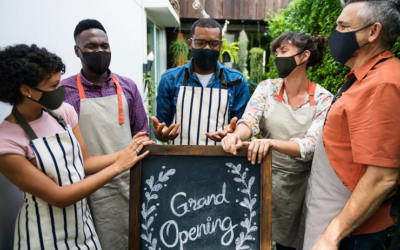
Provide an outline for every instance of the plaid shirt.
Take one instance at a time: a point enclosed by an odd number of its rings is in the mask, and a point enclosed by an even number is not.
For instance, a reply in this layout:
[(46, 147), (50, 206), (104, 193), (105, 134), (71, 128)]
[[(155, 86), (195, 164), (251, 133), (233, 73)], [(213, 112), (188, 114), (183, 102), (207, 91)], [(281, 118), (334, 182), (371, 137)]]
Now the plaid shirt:
[[(150, 136), (147, 115), (144, 108), (141, 96), (135, 83), (131, 79), (114, 74), (115, 78), (119, 83), (127, 100), (129, 108), (129, 117), (132, 135), (136, 134), (139, 132), (146, 131), (149, 138)], [(97, 98), (116, 95), (116, 89), (111, 79), (111, 72), (110, 70), (109, 78), (101, 85), (94, 84), (85, 79), (82, 73), (80, 72), (81, 79), (86, 98)], [(80, 101), (79, 92), (77, 86), (77, 74), (61, 81), (61, 83), (65, 89), (65, 95), (64, 102), (71, 104), (79, 115), (80, 111)]]

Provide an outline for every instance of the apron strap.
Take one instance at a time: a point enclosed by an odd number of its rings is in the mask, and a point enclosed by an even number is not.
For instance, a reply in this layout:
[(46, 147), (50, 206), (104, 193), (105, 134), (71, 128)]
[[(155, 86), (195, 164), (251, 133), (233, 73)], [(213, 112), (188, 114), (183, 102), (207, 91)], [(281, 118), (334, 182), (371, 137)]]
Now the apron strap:
[(314, 97), (317, 84), (313, 83), (312, 83), (310, 79), (308, 79), (309, 83), (308, 84), (309, 98), (310, 106), (316, 106), (315, 98)]
[(17, 122), (23, 129), (27, 134), (30, 139), (30, 140), (34, 140), (38, 138), (34, 131), (33, 131), (31, 127), (25, 119), (21, 114), (16, 108), (15, 105), (12, 110), (12, 113), (15, 118)]
[(57, 114), (53, 111), (49, 109), (43, 109), (48, 113), (52, 116), (52, 117), (56, 119), (59, 124), (65, 129), (67, 129), (67, 124), (63, 118), (62, 117), (62, 116)]
[[(29, 124), (26, 120), (16, 108), (15, 105), (12, 110), (12, 114), (13, 114), (17, 122), (23, 129), (31, 140), (34, 140), (38, 138), (36, 134), (33, 130)], [(66, 122), (64, 120), (61, 116), (57, 114), (53, 111), (48, 109), (43, 109), (47, 112), (54, 118), (55, 118), (60, 125), (66, 130), (67, 126)]]
[[(119, 119), (119, 123), (120, 125), (124, 124), (124, 115), (123, 111), (122, 94), (123, 92), (121, 87), (119, 83), (116, 79), (114, 75), (112, 73), (111, 78), (111, 79), (115, 86), (117, 94), (118, 100), (118, 107)], [(79, 93), (79, 96), (81, 100), (86, 98), (81, 80), (80, 74), (81, 73), (77, 74), (77, 85)]]
[[(311, 81), (312, 80), (308, 79), (308, 88), (309, 98), (310, 106), (316, 106), (315, 98), (314, 97), (316, 88), (316, 84), (315, 83), (311, 83)], [(284, 81), (283, 83), (280, 90), (278, 97), (277, 102), (282, 102), (284, 93), (284, 89), (285, 83)]]
[[(220, 71), (220, 79), (221, 85), (220, 83), (221, 89), (227, 89), (230, 87), (232, 87), (241, 83), (242, 83), (242, 79), (238, 79), (227, 83), (224, 76), (223, 72), (223, 68), (221, 68)], [(187, 68), (185, 71), (184, 81), (183, 79), (183, 84), (182, 86), (186, 87), (188, 84), (189, 78), (189, 74)]]

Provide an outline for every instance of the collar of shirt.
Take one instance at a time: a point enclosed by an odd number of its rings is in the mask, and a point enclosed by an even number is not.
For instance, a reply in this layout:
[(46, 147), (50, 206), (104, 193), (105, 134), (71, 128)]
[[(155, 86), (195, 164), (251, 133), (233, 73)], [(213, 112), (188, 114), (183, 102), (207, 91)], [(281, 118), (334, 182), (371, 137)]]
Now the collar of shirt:
[(347, 81), (354, 75), (356, 76), (357, 80), (361, 82), (366, 76), (371, 69), (378, 63), (382, 60), (387, 59), (393, 57), (393, 52), (389, 50), (386, 50), (380, 54), (370, 59), (361, 66), (361, 67), (354, 71), (355, 70), (351, 70), (349, 74), (346, 77), (346, 81)]
[(96, 84), (93, 83), (86, 79), (83, 74), (81, 69), (80, 73), (81, 79), (81, 81), (83, 86), (85, 90), (87, 90), (91, 91), (95, 89), (100, 89), (105, 85), (110, 86), (114, 85), (113, 84), (111, 80), (112, 73), (110, 69), (109, 71), (108, 69), (109, 75), (107, 79), (102, 85)]
[[(196, 78), (198, 77), (194, 75), (193, 58), (188, 63), (184, 65), (186, 73), (187, 72), (188, 72), (190, 77), (196, 77)], [(216, 68), (214, 74), (214, 79), (218, 79), (220, 75), (221, 69), (225, 67), (218, 61), (217, 62)]]

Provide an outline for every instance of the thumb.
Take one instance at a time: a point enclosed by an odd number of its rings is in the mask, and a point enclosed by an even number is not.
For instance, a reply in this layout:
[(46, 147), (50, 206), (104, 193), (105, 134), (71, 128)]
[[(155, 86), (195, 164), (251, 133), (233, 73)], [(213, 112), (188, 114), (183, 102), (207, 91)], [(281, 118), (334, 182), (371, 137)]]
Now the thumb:
[(233, 131), (236, 127), (237, 119), (237, 117), (235, 117), (231, 120), (230, 125), (230, 126)]
[(152, 116), (151, 119), (153, 122), (154, 127), (157, 129), (159, 125), (159, 123), (158, 119), (154, 116)]

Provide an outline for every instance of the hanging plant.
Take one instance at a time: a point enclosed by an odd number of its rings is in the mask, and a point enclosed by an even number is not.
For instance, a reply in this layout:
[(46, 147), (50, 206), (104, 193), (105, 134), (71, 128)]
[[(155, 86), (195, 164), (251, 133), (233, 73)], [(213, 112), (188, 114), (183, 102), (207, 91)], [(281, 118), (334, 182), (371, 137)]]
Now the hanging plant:
[(250, 77), (253, 82), (257, 83), (257, 84), (262, 81), (264, 72), (263, 60), (264, 58), (264, 49), (255, 47), (250, 50)]
[[(222, 38), (223, 44), (220, 53), (220, 59), (218, 60), (225, 62), (223, 59), (225, 53), (230, 56), (232, 62), (237, 63), (238, 63), (239, 57), (239, 49), (238, 45), (241, 43), (237, 42), (234, 42), (229, 45), (227, 44), (227, 40), (223, 38), (223, 40)], [(226, 59), (226, 56), (225, 57)]]
[(246, 77), (248, 74), (247, 66), (248, 52), (248, 44), (249, 40), (245, 31), (243, 29), (240, 33), (239, 40), (239, 58), (238, 63), (239, 71), (241, 71)]
[(187, 43), (184, 41), (180, 41), (178, 40), (171, 43), (170, 50), (173, 55), (173, 59), (174, 63), (173, 66), (182, 66), (187, 59), (188, 58), (189, 50)]

